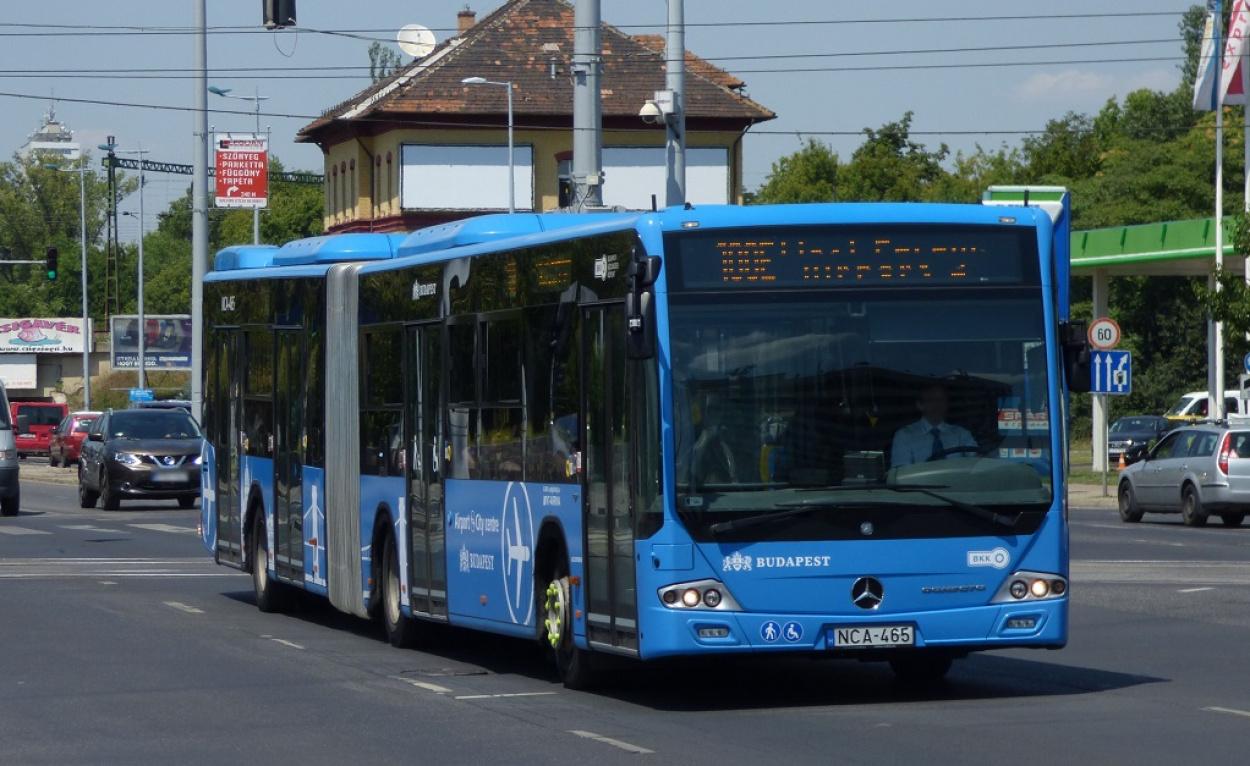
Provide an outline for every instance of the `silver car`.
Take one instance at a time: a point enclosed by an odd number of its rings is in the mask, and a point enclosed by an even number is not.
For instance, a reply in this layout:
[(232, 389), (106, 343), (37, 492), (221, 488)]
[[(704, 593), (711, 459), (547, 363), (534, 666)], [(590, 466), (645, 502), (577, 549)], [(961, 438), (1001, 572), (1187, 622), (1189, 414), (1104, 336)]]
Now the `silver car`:
[(1183, 427), (1166, 434), (1140, 461), (1128, 466), (1120, 474), (1118, 492), (1119, 513), (1123, 522), (1138, 523), (1146, 512), (1180, 513), (1186, 526), (1203, 526), (1210, 515), (1220, 516), (1225, 526), (1238, 526), (1243, 522), (1250, 507), (1250, 425), (1227, 425), (1212, 424)]

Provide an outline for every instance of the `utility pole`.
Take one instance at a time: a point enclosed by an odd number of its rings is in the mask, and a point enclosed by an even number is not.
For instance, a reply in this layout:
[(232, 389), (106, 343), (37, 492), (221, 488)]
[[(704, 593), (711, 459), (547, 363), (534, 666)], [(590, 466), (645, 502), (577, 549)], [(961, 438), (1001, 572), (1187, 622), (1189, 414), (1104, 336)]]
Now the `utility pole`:
[(207, 0), (194, 0), (193, 121), (192, 250), (191, 303), (192, 323), (192, 370), (190, 382), (192, 413), (201, 423), (203, 418), (202, 405), (202, 353), (204, 341), (203, 326), (203, 282), (207, 271), (208, 253), (208, 194), (207, 189), (208, 129), (207, 37), (206, 6)]
[(672, 111), (666, 118), (666, 206), (680, 206), (686, 203), (686, 173), (684, 95), (685, 87), (684, 4), (684, 0), (668, 0), (668, 21), (665, 56), (666, 62), (666, 89), (672, 93)]
[(572, 179), (573, 191), (571, 205), (575, 211), (581, 212), (587, 208), (602, 207), (602, 124), (600, 78), (602, 66), (600, 0), (576, 0), (575, 17), (574, 53), (572, 66), (573, 82), (573, 166)]

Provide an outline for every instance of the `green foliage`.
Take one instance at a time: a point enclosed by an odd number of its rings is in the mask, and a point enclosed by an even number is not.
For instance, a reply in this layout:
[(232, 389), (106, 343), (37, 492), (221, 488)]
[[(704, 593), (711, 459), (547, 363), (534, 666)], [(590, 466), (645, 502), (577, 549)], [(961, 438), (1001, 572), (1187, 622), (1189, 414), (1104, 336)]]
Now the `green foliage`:
[(814, 139), (809, 139), (798, 152), (775, 161), (765, 182), (753, 196), (751, 202), (757, 204), (827, 202), (836, 200), (838, 173), (838, 157), (829, 146)]
[(375, 41), (370, 44), (368, 51), (370, 63), (370, 72), (371, 82), (376, 83), (395, 73), (401, 65), (401, 58), (398, 52)]
[(949, 148), (943, 143), (937, 152), (930, 152), (921, 144), (911, 141), (909, 136), (913, 113), (908, 110), (900, 121), (886, 124), (878, 131), (864, 129), (867, 139), (853, 154), (850, 163), (839, 171), (838, 198), (849, 201), (921, 201), (929, 198), (929, 191), (946, 175), (940, 163), (949, 155)]

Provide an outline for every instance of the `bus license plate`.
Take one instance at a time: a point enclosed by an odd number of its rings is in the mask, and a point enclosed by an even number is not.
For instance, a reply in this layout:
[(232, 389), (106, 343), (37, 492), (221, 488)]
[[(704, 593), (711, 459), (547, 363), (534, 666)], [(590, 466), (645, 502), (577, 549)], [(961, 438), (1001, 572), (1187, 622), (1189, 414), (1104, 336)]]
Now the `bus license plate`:
[(866, 626), (840, 627), (830, 628), (827, 635), (827, 645), (831, 648), (846, 648), (912, 646), (915, 642), (914, 625), (870, 625)]

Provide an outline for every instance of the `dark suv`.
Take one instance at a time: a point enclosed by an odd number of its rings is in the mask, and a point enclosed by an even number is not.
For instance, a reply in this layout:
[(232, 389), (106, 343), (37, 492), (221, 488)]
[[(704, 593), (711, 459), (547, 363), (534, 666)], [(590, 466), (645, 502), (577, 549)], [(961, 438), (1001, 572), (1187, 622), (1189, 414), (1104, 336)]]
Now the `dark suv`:
[(200, 492), (200, 464), (203, 439), (200, 429), (189, 413), (178, 409), (108, 411), (92, 424), (82, 448), (79, 464), (79, 491), (81, 508), (91, 508), (100, 500), (104, 509), (117, 510), (121, 499), (176, 499), (182, 508), (191, 508)]

